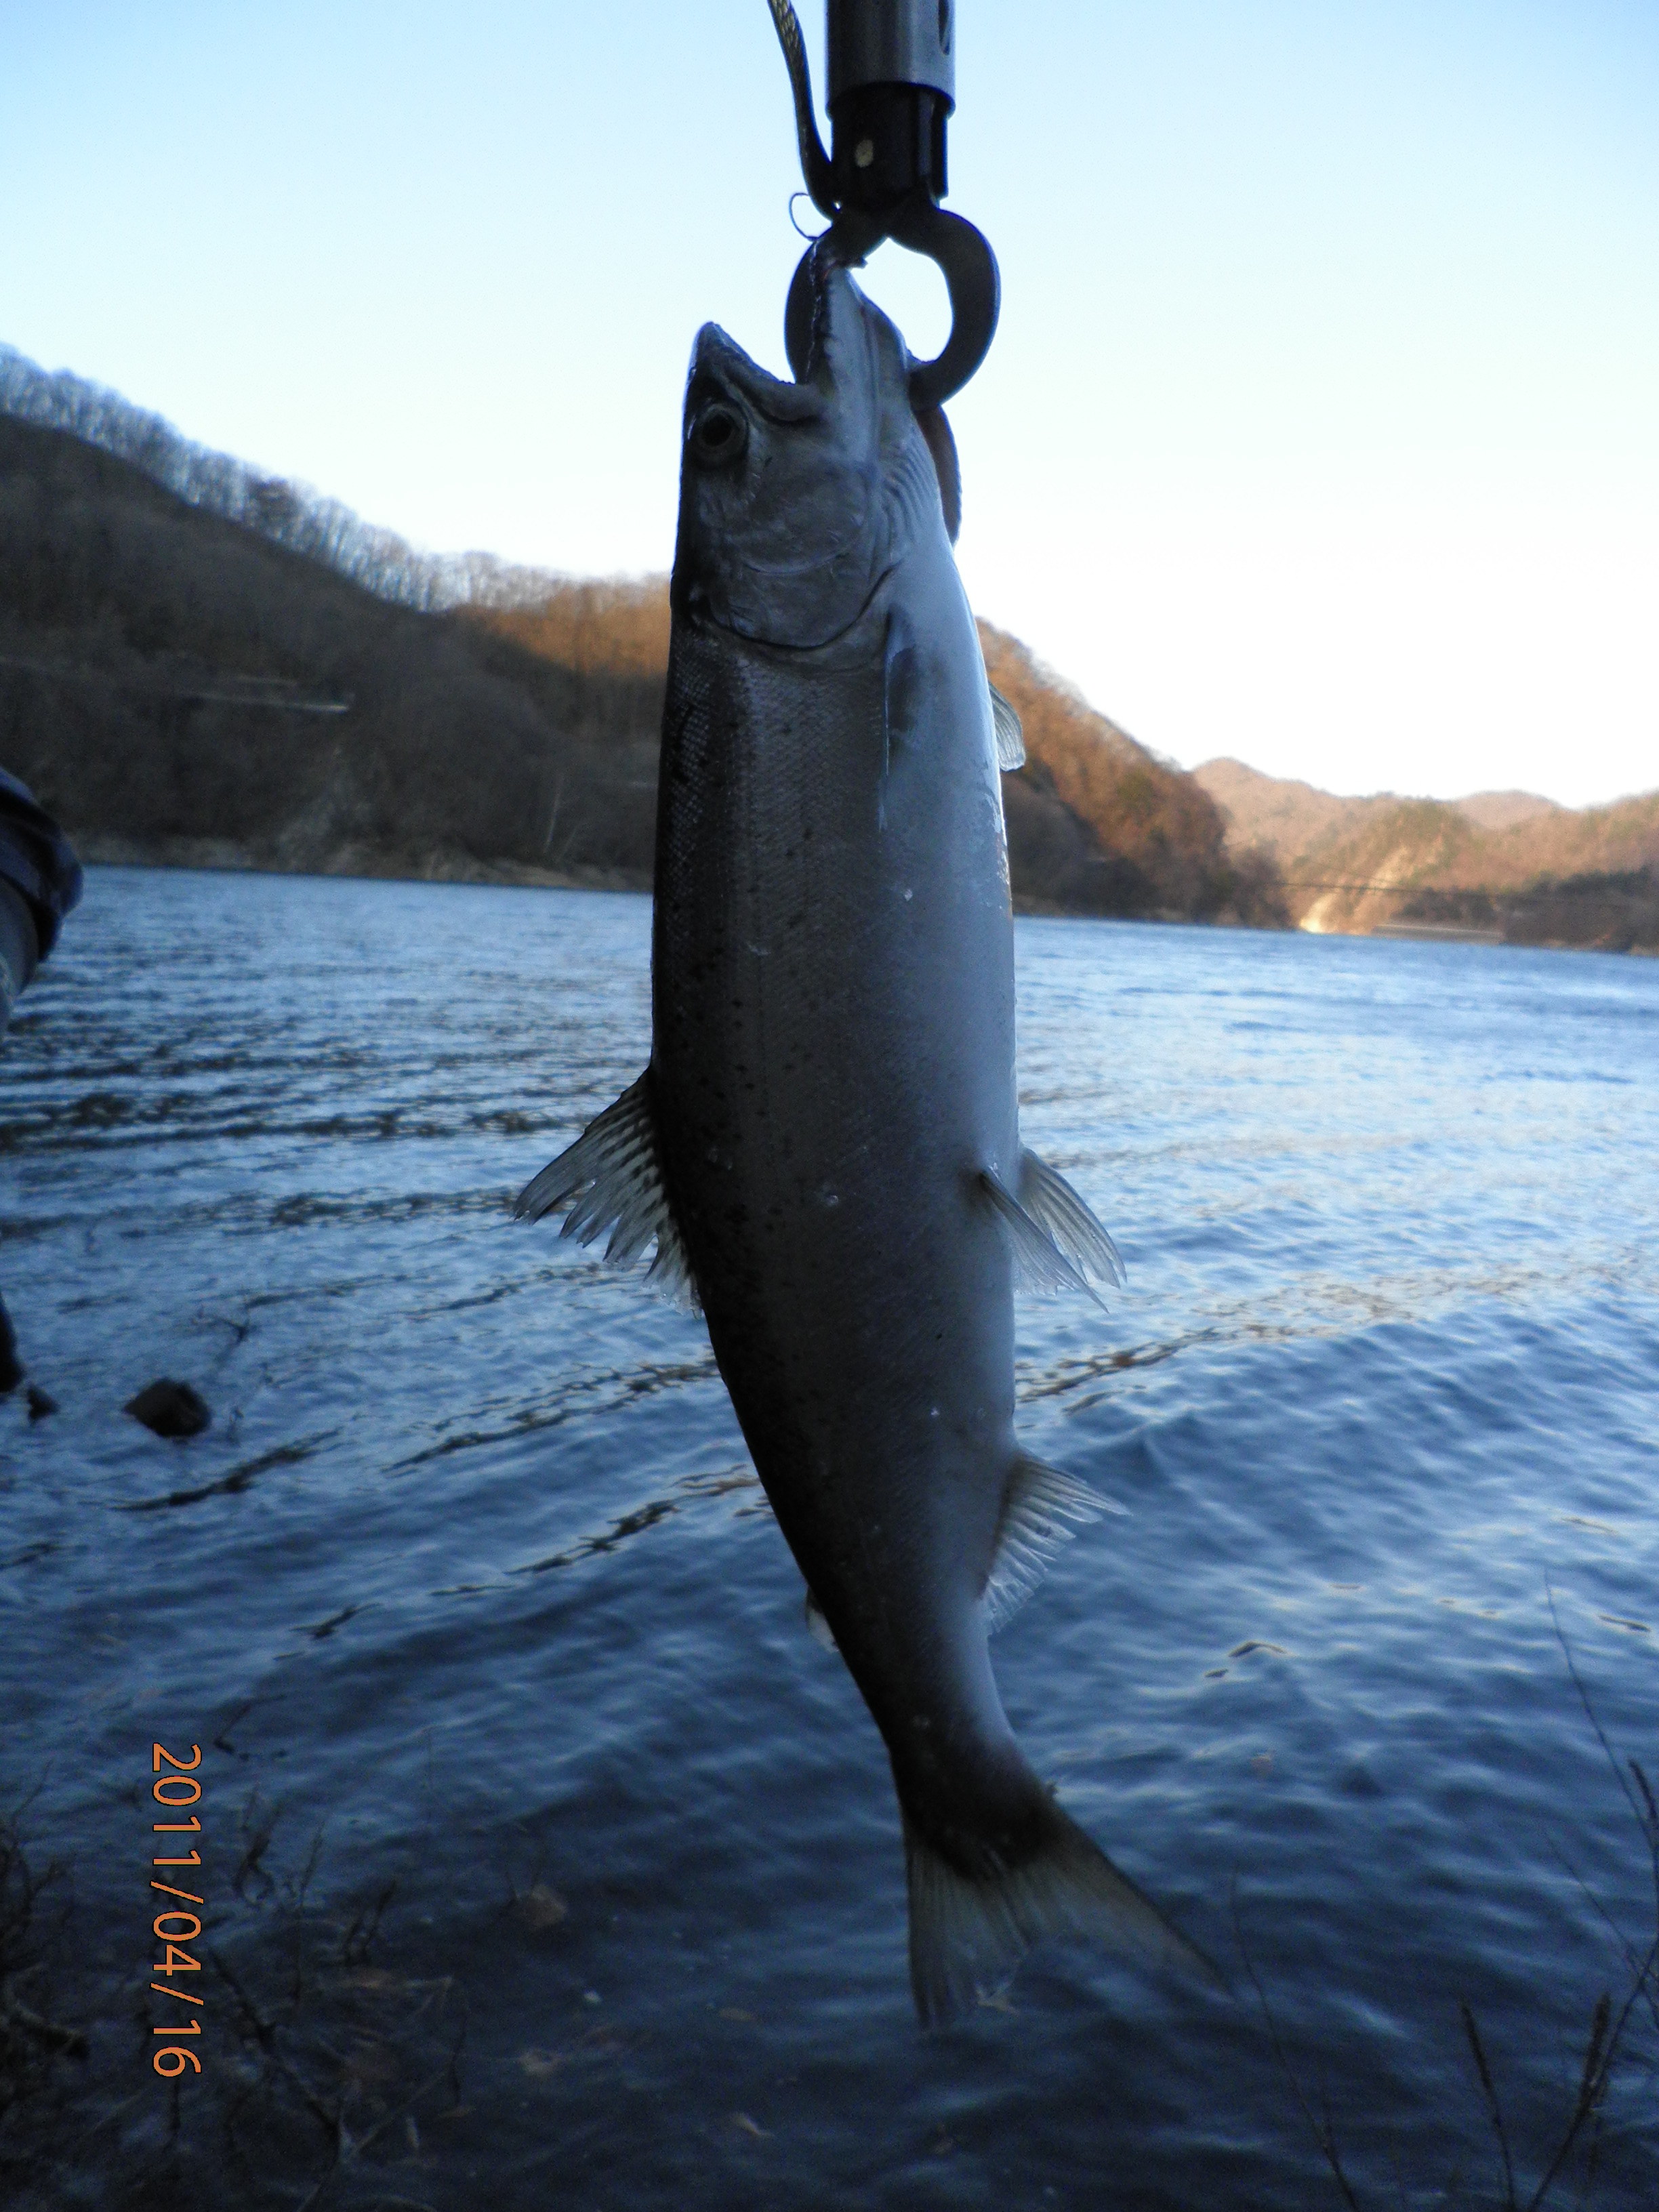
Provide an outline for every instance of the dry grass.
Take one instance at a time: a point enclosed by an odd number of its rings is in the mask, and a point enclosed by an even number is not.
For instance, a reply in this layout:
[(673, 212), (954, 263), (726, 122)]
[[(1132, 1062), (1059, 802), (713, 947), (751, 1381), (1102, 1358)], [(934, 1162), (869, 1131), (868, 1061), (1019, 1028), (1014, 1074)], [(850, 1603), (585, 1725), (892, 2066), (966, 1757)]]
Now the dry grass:
[(46, 2092), (62, 2061), (85, 2061), (88, 2051), (87, 2038), (78, 2027), (54, 2019), (54, 1963), (67, 1909), (63, 1869), (54, 1862), (35, 1874), (25, 1855), (18, 1824), (20, 1813), (0, 1817), (0, 2172), (3, 2172), (7, 2138), (14, 2114)]
[(319, 1833), (294, 1871), (270, 1869), (282, 1816), (254, 1795), (244, 1810), (231, 1911), (216, 1910), (223, 1945), (199, 1947), (207, 1968), (198, 2001), (210, 2056), (203, 2075), (164, 2084), (148, 2070), (162, 2004), (133, 1978), (98, 1989), (82, 2026), (58, 2021), (49, 2003), (54, 1961), (74, 1933), (67, 1914), (41, 1910), (64, 1879), (55, 1868), (37, 1877), (25, 1862), (14, 1821), (0, 1831), (0, 2200), (21, 2212), (52, 2212), (99, 2186), (101, 2201), (126, 2212), (220, 2212), (224, 2205), (283, 2204), (287, 2212), (324, 2212), (324, 2207), (422, 2206), (422, 2175), (431, 2161), (421, 2125), (458, 2112), (466, 2030), (465, 1997), (452, 1975), (415, 1977), (378, 1963), (397, 1884), (386, 1881), (340, 1906), (320, 1910), (311, 1899), (323, 1849)]
[[(1457, 2011), (1492, 2142), (1498, 2195), (1472, 2199), (1459, 2172), (1443, 2184), (1440, 2201), (1445, 2208), (1477, 2202), (1495, 2203), (1504, 2212), (1548, 2212), (1569, 2181), (1577, 2179), (1578, 2207), (1590, 2203), (1601, 2173), (1605, 2106), (1618, 2069), (1637, 2064), (1632, 2030), (1649, 2025), (1659, 2039), (1659, 1799), (1642, 1764), (1616, 1753), (1605, 1733), (1559, 1620), (1552, 1591), (1548, 1596), (1552, 1621), (1576, 1692), (1629, 1810), (1652, 1875), (1653, 1932), (1638, 1944), (1620, 1929), (1585, 1883), (1573, 1875), (1615, 1938), (1627, 1973), (1617, 2001), (1609, 1990), (1598, 1994), (1591, 2008), (1576, 2089), (1558, 2118), (1553, 2147), (1529, 2178), (1519, 2170), (1501, 2079), (1472, 2006), (1460, 1999)], [(1275, 2056), (1299, 2115), (1326, 2163), (1340, 2199), (1351, 2212), (1369, 2210), (1345, 2162), (1336, 2123), (1322, 2090), (1316, 2106), (1290, 2059), (1261, 1980), (1244, 1941), (1235, 1894), (1234, 1926), (1239, 1950)]]

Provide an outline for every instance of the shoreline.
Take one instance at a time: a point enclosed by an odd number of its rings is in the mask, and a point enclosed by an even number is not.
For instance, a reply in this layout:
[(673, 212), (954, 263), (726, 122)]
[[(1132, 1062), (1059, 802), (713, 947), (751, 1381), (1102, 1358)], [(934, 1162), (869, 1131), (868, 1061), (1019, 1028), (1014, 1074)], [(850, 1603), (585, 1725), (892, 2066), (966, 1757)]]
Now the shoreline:
[[(150, 841), (95, 835), (76, 841), (79, 858), (88, 867), (176, 869), (391, 881), (651, 894), (653, 879), (646, 871), (599, 868), (542, 868), (511, 860), (484, 861), (451, 848), (399, 854), (349, 843), (325, 851), (262, 849), (232, 840), (179, 838)], [(1522, 951), (1559, 951), (1659, 959), (1659, 944), (1617, 947), (1551, 940), (1533, 944), (1507, 939), (1498, 933), (1430, 924), (1384, 923), (1370, 929), (1310, 930), (1302, 924), (1263, 934), (1379, 939), (1397, 942), (1449, 943)], [(1224, 915), (1208, 919), (1171, 913), (1110, 916), (1038, 899), (1015, 897), (1012, 907), (1016, 917), (1144, 922), (1194, 928), (1236, 929), (1258, 927)]]
[(494, 884), (511, 887), (650, 892), (653, 884), (648, 872), (599, 867), (544, 868), (512, 861), (484, 861), (450, 848), (399, 853), (350, 843), (327, 850), (270, 851), (230, 840), (181, 838), (150, 841), (95, 836), (75, 841), (76, 852), (85, 866), (173, 869), (309, 876), (368, 880)]

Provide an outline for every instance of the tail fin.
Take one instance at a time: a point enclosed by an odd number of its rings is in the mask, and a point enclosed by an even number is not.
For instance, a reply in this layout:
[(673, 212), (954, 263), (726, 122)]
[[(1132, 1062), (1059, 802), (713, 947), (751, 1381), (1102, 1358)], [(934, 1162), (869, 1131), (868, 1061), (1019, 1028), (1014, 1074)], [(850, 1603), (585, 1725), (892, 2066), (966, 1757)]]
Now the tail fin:
[(907, 1816), (905, 1821), (911, 1979), (918, 2015), (925, 2026), (933, 2026), (974, 2005), (980, 1995), (1004, 1985), (1030, 1948), (1052, 1935), (1091, 1939), (1154, 1963), (1178, 1966), (1218, 1988), (1226, 1987), (1219, 1970), (1182, 1936), (1058, 1806), (1048, 1801), (1042, 1846), (1023, 1863), (987, 1880), (964, 1875), (927, 1843)]

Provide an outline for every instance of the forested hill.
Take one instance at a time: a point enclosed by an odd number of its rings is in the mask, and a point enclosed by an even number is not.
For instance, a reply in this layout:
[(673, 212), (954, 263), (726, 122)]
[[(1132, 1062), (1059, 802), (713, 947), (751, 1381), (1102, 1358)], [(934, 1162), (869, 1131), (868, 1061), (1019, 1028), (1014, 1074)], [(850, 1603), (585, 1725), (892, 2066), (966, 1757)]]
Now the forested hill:
[[(88, 856), (368, 873), (466, 876), (544, 866), (597, 880), (641, 883), (650, 870), (659, 678), (549, 662), (443, 605), (430, 571), (389, 541), (287, 487), (256, 489), (251, 511), (277, 526), (230, 516), (165, 483), (183, 441), (153, 444), (142, 467), (71, 433), (0, 412), (0, 761), (29, 781)], [(195, 462), (190, 491), (241, 493), (231, 463), (218, 477)], [(305, 516), (331, 526), (320, 545)]]
[[(0, 348), (0, 762), (32, 783), (90, 857), (369, 873), (648, 884), (652, 857), (656, 749), (669, 628), (665, 581), (588, 582), (508, 567), (482, 555), (431, 559), (319, 495), (193, 446), (162, 422), (74, 377), (47, 375)], [(1026, 723), (1029, 766), (1005, 783), (1016, 896), (1054, 909), (1271, 921), (1280, 917), (1269, 865), (1227, 855), (1221, 813), (1192, 778), (1153, 757), (1036, 665), (1017, 641), (986, 629), (987, 662)]]

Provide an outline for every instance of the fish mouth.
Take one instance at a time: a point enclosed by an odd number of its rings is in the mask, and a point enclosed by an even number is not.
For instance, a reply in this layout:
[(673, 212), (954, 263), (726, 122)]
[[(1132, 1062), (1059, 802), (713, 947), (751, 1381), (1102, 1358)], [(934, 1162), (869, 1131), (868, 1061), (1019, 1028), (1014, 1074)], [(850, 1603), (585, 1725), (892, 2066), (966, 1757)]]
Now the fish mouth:
[(842, 334), (848, 343), (837, 351), (826, 345), (807, 380), (786, 381), (763, 368), (712, 322), (698, 331), (685, 395), (680, 516), (672, 592), (674, 612), (745, 644), (789, 653), (814, 651), (842, 639), (866, 617), (891, 573), (893, 549), (878, 453), (880, 415), (861, 325)]
[(718, 325), (710, 322), (700, 331), (694, 350), (690, 389), (698, 395), (710, 384), (724, 388), (729, 395), (744, 399), (767, 420), (787, 426), (821, 418), (828, 410), (825, 396), (816, 386), (779, 380), (760, 367)]

